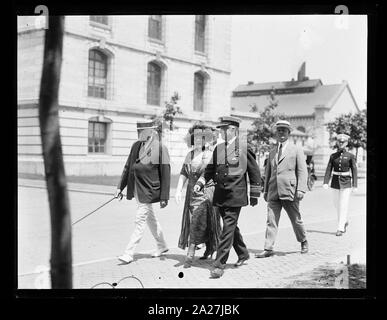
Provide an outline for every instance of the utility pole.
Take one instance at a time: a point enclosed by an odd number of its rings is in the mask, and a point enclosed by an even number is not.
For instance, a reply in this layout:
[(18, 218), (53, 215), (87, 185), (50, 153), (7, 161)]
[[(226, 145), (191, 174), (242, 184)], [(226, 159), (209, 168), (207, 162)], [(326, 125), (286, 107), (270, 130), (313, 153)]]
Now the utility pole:
[(64, 16), (50, 16), (48, 26), (45, 36), (44, 56), (39, 101), (39, 118), (45, 173), (49, 204), (51, 221), (51, 252), (50, 265), (51, 285), (52, 289), (72, 289), (72, 258), (71, 235), (71, 221), (66, 179), (64, 167), (60, 134), (58, 110), (58, 96), (62, 58), (63, 37), (64, 29)]

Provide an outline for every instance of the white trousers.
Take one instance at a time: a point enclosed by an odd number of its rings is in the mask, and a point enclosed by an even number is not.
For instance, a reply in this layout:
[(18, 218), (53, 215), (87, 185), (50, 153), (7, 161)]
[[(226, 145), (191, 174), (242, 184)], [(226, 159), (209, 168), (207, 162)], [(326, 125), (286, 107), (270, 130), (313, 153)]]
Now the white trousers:
[(341, 231), (345, 231), (344, 230), (345, 223), (349, 220), (347, 220), (348, 212), (349, 198), (353, 188), (349, 188), (337, 189), (332, 188), (334, 205), (337, 211), (337, 213), (338, 225), (337, 230)]
[(137, 208), (135, 220), (135, 229), (127, 246), (125, 250), (125, 254), (133, 257), (135, 249), (141, 240), (142, 239), (146, 223), (147, 223), (150, 230), (152, 234), (156, 241), (157, 249), (161, 250), (168, 247), (167, 245), (159, 222), (154, 213), (153, 207), (151, 203), (143, 203), (139, 202), (136, 190), (135, 189), (134, 194), (137, 204)]

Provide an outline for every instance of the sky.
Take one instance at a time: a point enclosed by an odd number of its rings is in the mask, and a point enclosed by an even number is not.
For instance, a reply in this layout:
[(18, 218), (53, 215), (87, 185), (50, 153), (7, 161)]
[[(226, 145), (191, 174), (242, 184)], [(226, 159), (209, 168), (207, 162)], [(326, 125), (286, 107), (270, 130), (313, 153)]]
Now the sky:
[(275, 16), (265, 15), (245, 16), (232, 16), (231, 77), (230, 85), (232, 90), (239, 85), (252, 81), (256, 83), (278, 81), (289, 81), (293, 78), (297, 80), (297, 73), (302, 62), (306, 61), (306, 75), (311, 79), (321, 79), (323, 84), (336, 84), (346, 80), (349, 84), (351, 90), (360, 109), (364, 109), (367, 97), (367, 15), (279, 15)]

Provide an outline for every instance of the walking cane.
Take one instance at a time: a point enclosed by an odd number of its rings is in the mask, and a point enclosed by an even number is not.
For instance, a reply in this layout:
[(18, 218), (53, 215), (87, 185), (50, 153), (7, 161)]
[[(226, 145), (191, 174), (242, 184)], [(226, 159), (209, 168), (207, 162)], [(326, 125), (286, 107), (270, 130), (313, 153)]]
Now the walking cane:
[(96, 209), (79, 219), (73, 223), (72, 222), (72, 226), (76, 224), (92, 214), (109, 203), (114, 200), (114, 199), (119, 198), (119, 200), (122, 200), (123, 195), (124, 194), (120, 193), (116, 196), (115, 196), (111, 199), (100, 206)]

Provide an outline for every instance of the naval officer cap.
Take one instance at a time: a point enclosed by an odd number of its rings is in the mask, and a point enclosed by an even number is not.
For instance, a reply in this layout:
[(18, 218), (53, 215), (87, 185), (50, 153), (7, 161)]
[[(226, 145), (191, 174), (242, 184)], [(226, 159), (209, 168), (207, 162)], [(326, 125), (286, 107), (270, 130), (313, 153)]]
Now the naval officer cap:
[(286, 128), (290, 131), (292, 130), (290, 122), (289, 122), (285, 120), (278, 120), (275, 124), (274, 129), (276, 130), (278, 128)]
[(346, 142), (348, 141), (350, 137), (348, 135), (344, 134), (338, 134), (336, 138), (338, 142), (339, 141), (342, 142)]
[(154, 122), (156, 121), (144, 121), (142, 122), (137, 122), (137, 130), (148, 129), (154, 129), (158, 127), (156, 123)]
[(242, 120), (236, 117), (226, 116), (224, 116), (219, 118), (220, 123), (217, 125), (215, 126), (218, 128), (227, 126), (232, 125), (238, 127)]

